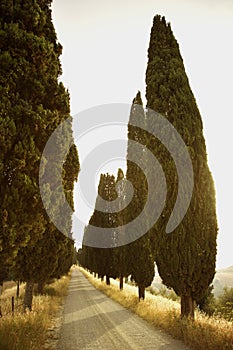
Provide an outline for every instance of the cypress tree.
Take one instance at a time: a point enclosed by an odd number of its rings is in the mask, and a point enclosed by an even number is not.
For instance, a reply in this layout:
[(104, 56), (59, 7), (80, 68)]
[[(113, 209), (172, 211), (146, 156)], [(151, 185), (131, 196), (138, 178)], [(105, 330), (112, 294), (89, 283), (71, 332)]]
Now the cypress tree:
[[(50, 227), (50, 221), (44, 209), (40, 195), (39, 186), (39, 170), (41, 155), (47, 141), (53, 132), (61, 122), (69, 118), (69, 96), (62, 83), (57, 82), (61, 71), (59, 57), (63, 49), (58, 42), (52, 21), (50, 6), (52, 2), (48, 0), (24, 1), (11, 1), (3, 0), (0, 4), (0, 88), (1, 92), (0, 103), (1, 107), (0, 116), (1, 135), (0, 140), (0, 177), (1, 211), (2, 223), (0, 235), (0, 265), (14, 266), (14, 270), (22, 280), (27, 282), (25, 298), (25, 306), (31, 307), (33, 286), (41, 267), (49, 263), (49, 254), (44, 253), (46, 246), (53, 246), (54, 236), (56, 229)], [(77, 179), (77, 175), (79, 168), (77, 151), (74, 145), (70, 150), (63, 168), (63, 187), (68, 202), (72, 204), (73, 181)], [(73, 140), (71, 128), (67, 131), (65, 139)], [(71, 224), (71, 216), (67, 221), (67, 229)], [(51, 241), (48, 245), (47, 239)], [(43, 252), (42, 256), (39, 251)]]
[[(94, 213), (91, 217), (88, 225), (84, 231), (83, 245), (81, 250), (78, 255), (78, 259), (80, 264), (92, 272), (97, 273), (102, 278), (106, 275), (114, 278), (119, 277), (120, 281), (120, 289), (123, 289), (123, 277), (129, 275), (129, 270), (125, 261), (126, 251), (124, 243), (124, 231), (125, 213), (124, 202), (125, 180), (123, 171), (119, 168), (116, 182), (114, 176), (101, 174), (98, 190), (98, 195), (96, 202)], [(96, 227), (102, 227), (109, 228), (118, 227), (110, 245), (112, 248), (99, 248), (91, 246), (94, 238), (93, 235), (98, 234), (99, 233), (89, 225)], [(120, 198), (120, 199), (116, 206), (114, 213), (109, 212), (109, 206), (107, 201), (111, 201), (117, 198), (117, 194)], [(105, 205), (102, 209), (102, 211), (97, 210), (100, 198), (99, 195), (106, 200)], [(109, 278), (107, 278), (108, 284), (109, 282)], [(118, 236), (120, 232), (121, 237)], [(118, 186), (117, 192), (115, 191)]]
[[(98, 188), (98, 195), (96, 200), (95, 209), (90, 219), (89, 224), (86, 228), (84, 233), (83, 244), (83, 250), (87, 255), (88, 265), (87, 267), (93, 272), (98, 273), (98, 275), (102, 277), (106, 276), (106, 283), (110, 285), (110, 277), (117, 278), (117, 267), (115, 245), (115, 237), (111, 237), (108, 247), (103, 248), (99, 247), (91, 246), (93, 241), (96, 242), (98, 231), (95, 227), (104, 228), (112, 228), (117, 226), (117, 213), (109, 211), (109, 203), (117, 198), (116, 185), (115, 177), (113, 175), (105, 174), (101, 174), (99, 183)], [(101, 200), (105, 200), (104, 204), (99, 204), (103, 201)], [(97, 209), (101, 207), (101, 211)]]
[(82, 244), (81, 255), (81, 259), (79, 256), (79, 261), (82, 267), (83, 267), (89, 271), (92, 271), (93, 269), (93, 263), (91, 257), (94, 255), (92, 254), (91, 253), (91, 247), (88, 245), (84, 243), (87, 242), (87, 232), (88, 226), (89, 225), (85, 226), (84, 231)]
[[(190, 205), (184, 218), (177, 228), (172, 233), (166, 233), (166, 226), (175, 203), (178, 189), (178, 181), (174, 161), (164, 146), (152, 136), (147, 145), (159, 160), (163, 167), (167, 182), (167, 198), (162, 215), (154, 227), (155, 247), (155, 257), (159, 273), (165, 285), (172, 287), (181, 298), (181, 315), (194, 317), (194, 301), (200, 299), (205, 293), (213, 279), (215, 271), (217, 224), (216, 217), (214, 183), (207, 162), (207, 157), (201, 117), (187, 77), (178, 44), (172, 32), (170, 24), (166, 22), (165, 18), (158, 15), (154, 18), (148, 53), (148, 64), (146, 74), (146, 89), (147, 107), (163, 115), (175, 128), (183, 139), (189, 152), (192, 162), (194, 177), (194, 186)], [(181, 190), (185, 194), (186, 189), (181, 185)]]
[(129, 276), (130, 272), (130, 267), (127, 262), (127, 246), (126, 241), (127, 243), (126, 231), (125, 226), (127, 217), (126, 194), (127, 189), (126, 188), (126, 179), (122, 170), (123, 169), (118, 169), (117, 179), (116, 180), (116, 184), (118, 191), (119, 202), (117, 210), (117, 225), (118, 229), (116, 233), (116, 248), (114, 248), (114, 252), (116, 263), (117, 277), (119, 277), (119, 287), (121, 291), (123, 288), (123, 278)]
[[(150, 232), (148, 231), (142, 236), (126, 246), (126, 251), (127, 251), (125, 260), (132, 276), (138, 286), (139, 300), (145, 298), (145, 288), (151, 284), (154, 276), (154, 260), (152, 246), (150, 240)], [(133, 185), (134, 195), (131, 202), (127, 208), (127, 222), (130, 222), (136, 218), (144, 209), (147, 198), (148, 187), (146, 175), (138, 165), (130, 160), (133, 152), (135, 154), (135, 148), (133, 144), (129, 143), (127, 153), (127, 167), (126, 178)], [(146, 117), (144, 111), (140, 92), (139, 91), (133, 101), (130, 116), (128, 128), (128, 140), (136, 142), (141, 144), (143, 148), (146, 148), (148, 135), (143, 129), (133, 125), (132, 121), (142, 119), (142, 124), (146, 124)], [(148, 162), (144, 152), (141, 152), (133, 158), (141, 158), (144, 163)], [(128, 232), (133, 229), (131, 227), (125, 231), (133, 238), (134, 232)], [(143, 227), (138, 227), (138, 231), (143, 230)], [(141, 222), (141, 226), (145, 223)]]
[[(38, 87), (38, 94), (43, 93), (37, 84), (45, 79), (43, 75), (44, 70), (39, 68), (36, 74), (36, 64), (31, 63), (35, 61), (42, 61), (46, 53), (45, 41), (42, 37), (34, 43), (34, 31), (37, 27), (31, 13), (35, 10), (35, 14), (40, 19), (38, 4), (29, 6), (29, 0), (22, 6), (21, 2), (1, 1), (0, 6), (0, 78), (0, 105), (0, 124), (1, 128), (0, 145), (0, 174), (1, 214), (1, 258), (0, 266), (11, 267), (19, 248), (26, 245), (30, 238), (30, 231), (37, 237), (43, 234), (45, 221), (42, 214), (38, 209), (39, 195), (36, 184), (35, 178), (38, 173), (39, 150), (36, 141), (42, 128), (42, 110), (40, 105), (32, 103)], [(26, 28), (25, 20), (30, 28)], [(33, 87), (33, 78), (35, 83)]]

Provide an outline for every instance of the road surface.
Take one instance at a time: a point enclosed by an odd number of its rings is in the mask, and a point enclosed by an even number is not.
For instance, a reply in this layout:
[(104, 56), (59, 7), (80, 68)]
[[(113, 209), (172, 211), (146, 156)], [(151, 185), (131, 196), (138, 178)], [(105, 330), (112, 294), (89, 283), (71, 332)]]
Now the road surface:
[(122, 349), (127, 350), (147, 349), (164, 350), (188, 350), (189, 348), (179, 341), (174, 339), (162, 331), (156, 329), (147, 322), (109, 298), (101, 292), (95, 289), (79, 270), (75, 269), (72, 274), (67, 297), (64, 304), (63, 317), (57, 346), (57, 350), (80, 350), (82, 349), (95, 350), (99, 349), (104, 350)]

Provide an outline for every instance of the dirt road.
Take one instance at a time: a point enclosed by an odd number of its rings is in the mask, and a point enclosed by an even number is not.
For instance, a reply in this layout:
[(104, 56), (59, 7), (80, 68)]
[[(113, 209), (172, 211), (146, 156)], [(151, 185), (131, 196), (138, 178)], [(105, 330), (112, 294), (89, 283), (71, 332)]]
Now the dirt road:
[(57, 345), (57, 350), (79, 350), (83, 349), (94, 350), (99, 349), (103, 350), (124, 349), (131, 349), (135, 350), (139, 349), (172, 350), (189, 350), (182, 342), (175, 340), (163, 332), (156, 329), (148, 323), (95, 289), (79, 270), (74, 270), (65, 302), (63, 316), (63, 320), (60, 332), (60, 338)]

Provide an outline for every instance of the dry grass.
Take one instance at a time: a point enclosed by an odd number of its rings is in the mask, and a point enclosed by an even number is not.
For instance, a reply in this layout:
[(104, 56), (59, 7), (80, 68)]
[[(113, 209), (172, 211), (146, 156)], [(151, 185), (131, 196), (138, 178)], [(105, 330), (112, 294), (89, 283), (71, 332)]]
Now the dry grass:
[[(70, 275), (68, 275), (50, 285), (45, 287), (46, 295), (39, 296), (34, 296), (33, 301), (33, 311), (24, 313), (22, 307), (16, 308), (14, 318), (11, 314), (11, 297), (16, 295), (16, 287), (5, 290), (0, 299), (2, 307), (2, 312), (3, 316), (0, 320), (0, 350), (42, 350), (47, 336), (47, 331), (52, 325), (52, 321), (62, 301), (67, 289), (70, 277)], [(21, 296), (15, 306), (22, 304), (24, 289), (24, 284), (21, 287)]]
[(153, 325), (162, 329), (176, 338), (183, 340), (185, 343), (194, 349), (199, 350), (228, 350), (233, 349), (233, 324), (221, 318), (204, 316), (201, 312), (196, 312), (196, 317), (195, 322), (185, 319), (180, 319), (180, 303), (159, 296), (151, 295), (150, 293), (146, 293), (146, 297), (144, 301), (138, 302), (137, 289), (136, 287), (128, 285), (124, 285), (124, 290), (120, 291), (118, 282), (111, 279), (111, 286), (108, 286), (103, 282), (95, 278), (85, 270), (81, 269), (84, 274), (94, 286), (119, 303), (139, 315), (139, 316), (153, 324)]

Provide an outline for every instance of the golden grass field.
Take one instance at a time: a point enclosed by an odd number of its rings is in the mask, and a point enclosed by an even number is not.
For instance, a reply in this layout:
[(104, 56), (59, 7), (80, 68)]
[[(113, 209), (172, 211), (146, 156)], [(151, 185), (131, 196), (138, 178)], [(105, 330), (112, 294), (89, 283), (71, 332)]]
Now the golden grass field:
[(107, 295), (125, 307), (131, 310), (155, 326), (164, 330), (176, 338), (183, 340), (188, 345), (194, 349), (199, 350), (228, 350), (233, 349), (233, 324), (221, 318), (215, 317), (209, 317), (197, 311), (195, 314), (195, 321), (180, 318), (180, 305), (179, 303), (160, 296), (156, 296), (146, 292), (146, 297), (144, 301), (138, 301), (137, 291), (137, 287), (125, 284), (122, 291), (119, 290), (119, 282), (111, 279), (111, 286), (108, 286), (83, 269), (81, 267), (80, 269), (92, 284)]
[(39, 296), (34, 296), (33, 303), (32, 312), (28, 312), (24, 313), (22, 307), (17, 308), (17, 305), (21, 305), (24, 291), (24, 284), (20, 288), (20, 298), (15, 304), (16, 309), (13, 317), (11, 313), (11, 297), (16, 295), (16, 287), (9, 288), (4, 291), (0, 298), (0, 302), (3, 316), (0, 320), (0, 350), (43, 350), (45, 342), (48, 336), (48, 330), (52, 325), (53, 319), (56, 315), (59, 307), (66, 293), (70, 277), (70, 275), (68, 275), (50, 285), (45, 287), (46, 295)]

